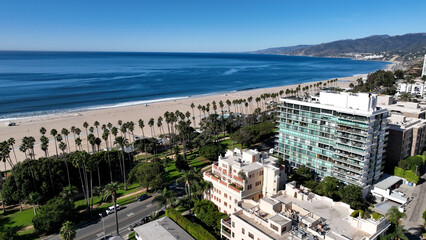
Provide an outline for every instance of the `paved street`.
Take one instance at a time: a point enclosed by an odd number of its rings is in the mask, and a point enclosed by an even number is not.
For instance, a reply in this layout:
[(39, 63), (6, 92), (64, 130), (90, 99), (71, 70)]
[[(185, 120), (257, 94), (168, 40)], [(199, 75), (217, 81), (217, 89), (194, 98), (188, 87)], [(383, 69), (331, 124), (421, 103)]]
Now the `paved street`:
[[(130, 224), (140, 221), (143, 217), (148, 216), (154, 211), (156, 211), (158, 204), (152, 201), (154, 197), (152, 197), (142, 202), (135, 202), (127, 205), (122, 208), (118, 213), (120, 236), (125, 236), (131, 232), (127, 229)], [(103, 223), (101, 218), (99, 221), (78, 229), (77, 232), (76, 240), (90, 240), (99, 239), (103, 237)], [(109, 235), (115, 233), (115, 218), (114, 213), (104, 217), (105, 227), (105, 231), (106, 235)], [(44, 239), (46, 240), (60, 240), (59, 235), (52, 235)]]
[(410, 239), (419, 239), (422, 229), (424, 221), (422, 217), (422, 213), (426, 210), (426, 203), (425, 199), (426, 191), (426, 173), (421, 178), (420, 184), (415, 187), (411, 191), (411, 196), (414, 197), (413, 201), (408, 204), (406, 210), (407, 217), (402, 220), (402, 224), (406, 230), (408, 230)]

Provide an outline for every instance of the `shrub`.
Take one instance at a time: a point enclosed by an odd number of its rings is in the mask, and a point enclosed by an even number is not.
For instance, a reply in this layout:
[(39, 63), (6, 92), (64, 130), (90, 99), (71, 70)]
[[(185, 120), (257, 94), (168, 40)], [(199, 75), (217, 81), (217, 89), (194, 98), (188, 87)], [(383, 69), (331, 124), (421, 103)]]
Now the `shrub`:
[(55, 198), (48, 201), (46, 205), (42, 206), (38, 212), (32, 220), (35, 229), (39, 232), (44, 233), (48, 233), (57, 232), (61, 227), (64, 222), (70, 220), (72, 221), (76, 215), (76, 212), (74, 208), (74, 204), (72, 201), (61, 198)]
[(394, 174), (395, 176), (404, 177), (404, 169), (403, 169), (399, 167), (395, 167), (394, 172)]
[(406, 170), (404, 173), (404, 177), (407, 181), (415, 183), (418, 183), (419, 179), (419, 175), (418, 177), (412, 170)]
[(194, 212), (199, 219), (207, 226), (211, 227), (216, 232), (214, 233), (218, 236), (220, 235), (221, 225), (221, 219), (222, 219), (228, 216), (227, 215), (223, 213), (219, 212), (217, 207), (213, 202), (206, 200), (196, 201), (194, 208)]
[(199, 151), (200, 155), (208, 159), (213, 161), (217, 161), (219, 156), (219, 155), (223, 154), (226, 148), (226, 146), (222, 144), (214, 143), (210, 143), (201, 147)]
[(372, 218), (376, 220), (376, 221), (382, 218), (384, 216), (375, 212), (372, 213)]
[(360, 214), (360, 211), (362, 210), (355, 210), (351, 213), (351, 217), (357, 218)]
[(216, 238), (209, 232), (200, 225), (196, 223), (193, 223), (173, 209), (166, 209), (166, 216), (172, 219), (173, 220), (180, 226), (196, 239), (199, 240), (215, 240)]

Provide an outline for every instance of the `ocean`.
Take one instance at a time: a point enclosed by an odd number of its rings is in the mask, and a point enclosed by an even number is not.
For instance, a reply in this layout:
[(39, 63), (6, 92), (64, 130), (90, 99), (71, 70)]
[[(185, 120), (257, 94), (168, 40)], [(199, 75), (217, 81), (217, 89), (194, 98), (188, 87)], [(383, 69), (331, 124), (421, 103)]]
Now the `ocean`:
[(176, 99), (208, 94), (220, 93), (303, 83), (372, 72), (386, 67), (387, 62), (369, 61), (358, 61), (349, 59), (246, 54), (204, 53), (130, 53), (108, 52), (46, 52), (0, 51), (0, 120), (8, 120), (36, 116), (124, 106)]

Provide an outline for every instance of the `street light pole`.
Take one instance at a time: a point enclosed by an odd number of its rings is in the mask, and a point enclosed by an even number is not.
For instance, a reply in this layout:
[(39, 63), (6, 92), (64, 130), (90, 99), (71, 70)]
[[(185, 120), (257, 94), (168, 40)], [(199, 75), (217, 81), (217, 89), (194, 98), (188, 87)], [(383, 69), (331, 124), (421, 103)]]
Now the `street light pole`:
[(103, 231), (104, 235), (103, 239), (105, 239), (105, 234), (106, 236), (105, 231), (104, 221), (103, 214), (101, 213), (99, 213), (99, 215), (102, 219), (103, 225)]

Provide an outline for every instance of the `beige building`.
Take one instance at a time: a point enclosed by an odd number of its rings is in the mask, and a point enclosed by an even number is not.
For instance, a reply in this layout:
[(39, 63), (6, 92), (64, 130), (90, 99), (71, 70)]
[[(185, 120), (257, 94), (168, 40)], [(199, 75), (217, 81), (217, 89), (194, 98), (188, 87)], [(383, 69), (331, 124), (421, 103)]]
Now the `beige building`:
[[(219, 156), (218, 163), (212, 165), (211, 171), (204, 172), (204, 180), (212, 182), (213, 188), (209, 193), (205, 195), (206, 199), (210, 200), (218, 206), (219, 211), (227, 214), (235, 212), (237, 207), (237, 203), (243, 199), (250, 199), (256, 201), (265, 196), (270, 196), (276, 193), (283, 188), (286, 182), (286, 176), (284, 166), (279, 166), (278, 159), (253, 150), (247, 150), (243, 152), (236, 148), (234, 151), (228, 150), (224, 156)], [(242, 179), (240, 172), (245, 176)]]
[(334, 202), (329, 198), (316, 195), (303, 188), (296, 188), (294, 184), (287, 184), (285, 189), (272, 196), (263, 198), (258, 202), (245, 199), (238, 203), (238, 211), (230, 215), (229, 219), (222, 220), (221, 234), (224, 239), (233, 240), (233, 239), (244, 240), (265, 240), (298, 239), (302, 240), (313, 239), (340, 240), (369, 240), (378, 239), (380, 235), (383, 235), (390, 225), (387, 220), (383, 217), (377, 220), (371, 218), (365, 219), (358, 217), (354, 218), (349, 215), (354, 211), (347, 204), (340, 202)]
[(380, 95), (378, 96), (377, 105), (379, 107), (388, 109), (391, 115), (396, 113), (404, 116), (410, 118), (416, 118), (425, 119), (426, 113), (426, 106), (422, 104), (413, 102), (401, 102), (403, 101), (395, 102), (395, 101), (393, 97), (388, 95)]
[(426, 136), (426, 120), (422, 119), (414, 118), (409, 118), (399, 114), (393, 113), (390, 118), (388, 142), (387, 151), (387, 160), (391, 162), (396, 166), (397, 162), (410, 156), (413, 156), (418, 154), (422, 154), (422, 151), (425, 146)]

